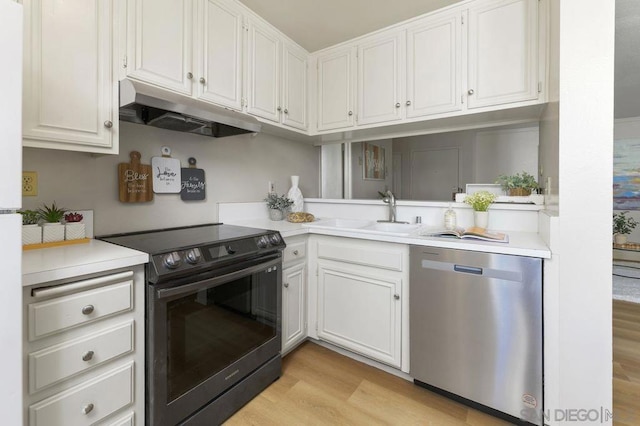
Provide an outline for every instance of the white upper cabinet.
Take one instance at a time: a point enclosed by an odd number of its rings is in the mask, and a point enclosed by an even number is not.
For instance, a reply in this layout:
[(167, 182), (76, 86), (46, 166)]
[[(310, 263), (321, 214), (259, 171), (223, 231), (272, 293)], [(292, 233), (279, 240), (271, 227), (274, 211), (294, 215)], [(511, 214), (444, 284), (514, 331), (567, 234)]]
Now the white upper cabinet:
[(353, 126), (355, 122), (355, 109), (354, 105), (355, 93), (356, 48), (352, 47), (332, 50), (317, 56), (317, 71), (318, 103), (317, 107), (318, 119), (318, 130), (324, 130), (339, 129)]
[(250, 18), (248, 22), (248, 46), (247, 63), (248, 79), (247, 83), (248, 99), (247, 112), (253, 115), (276, 122), (280, 122), (280, 112), (282, 108), (280, 101), (280, 38), (277, 33), (266, 26)]
[(188, 95), (192, 95), (192, 81), (194, 74), (192, 59), (193, 43), (193, 2), (189, 0), (128, 0), (127, 49), (126, 65), (128, 76)]
[(405, 102), (407, 119), (435, 114), (462, 110), (461, 98), (462, 66), (461, 22), (462, 14), (460, 10), (427, 17), (412, 25), (407, 30), (407, 98)]
[(24, 35), (23, 128), (24, 146), (102, 153), (118, 153), (118, 118), (117, 114), (118, 86), (115, 78), (112, 52), (114, 4), (109, 0), (72, 0), (61, 2), (34, 0), (24, 0)]
[(308, 54), (301, 49), (289, 43), (282, 43), (282, 113), (281, 118), (282, 124), (304, 130), (308, 129), (307, 106), (307, 80)]
[(357, 121), (358, 125), (398, 120), (402, 118), (402, 109), (404, 98), (402, 89), (404, 81), (404, 32), (398, 31), (388, 35), (377, 36), (373, 39), (358, 45), (358, 112)]
[(242, 45), (243, 15), (239, 8), (233, 2), (222, 0), (205, 0), (199, 3), (196, 43), (196, 57), (198, 64), (196, 73), (197, 81), (197, 97), (240, 111), (242, 107)]
[(538, 99), (538, 0), (483, 0), (470, 4), (468, 12), (468, 107), (475, 108)]

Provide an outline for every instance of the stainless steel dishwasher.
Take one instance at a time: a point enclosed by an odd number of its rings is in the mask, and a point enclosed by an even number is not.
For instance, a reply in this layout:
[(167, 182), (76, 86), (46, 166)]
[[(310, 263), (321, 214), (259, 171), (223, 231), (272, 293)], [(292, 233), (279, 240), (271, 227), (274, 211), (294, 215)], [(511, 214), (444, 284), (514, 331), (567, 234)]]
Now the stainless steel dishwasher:
[(483, 409), (497, 415), (505, 414), (529, 423), (542, 424), (543, 402), (542, 295), (542, 260), (537, 258), (417, 246), (412, 246), (410, 261), (410, 373), (415, 383), (457, 399), (462, 396), (463, 402), (481, 404)]

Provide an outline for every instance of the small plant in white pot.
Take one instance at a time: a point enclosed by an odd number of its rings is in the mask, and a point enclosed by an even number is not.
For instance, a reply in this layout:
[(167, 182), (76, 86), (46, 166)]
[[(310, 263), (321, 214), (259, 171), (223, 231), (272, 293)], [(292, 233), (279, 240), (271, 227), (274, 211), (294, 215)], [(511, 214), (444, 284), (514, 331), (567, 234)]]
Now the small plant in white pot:
[(22, 216), (22, 241), (23, 245), (38, 244), (42, 243), (42, 228), (38, 225), (39, 217), (38, 212), (31, 210), (24, 210), (19, 212)]
[(494, 202), (497, 197), (496, 195), (487, 191), (479, 191), (465, 197), (464, 202), (472, 207), (474, 211), (474, 223), (476, 227), (487, 228), (488, 224), (488, 207)]
[(626, 216), (627, 210), (622, 212), (613, 214), (613, 230), (614, 240), (615, 244), (625, 244), (627, 241), (627, 235), (631, 233), (634, 228), (638, 225), (638, 222), (632, 218)]
[(267, 197), (264, 200), (266, 203), (269, 210), (269, 215), (271, 220), (275, 221), (284, 220), (284, 214), (289, 208), (293, 203), (293, 201), (283, 194), (284, 195), (280, 196), (276, 193), (268, 193)]
[(43, 222), (42, 227), (43, 225), (43, 243), (62, 241), (64, 240), (65, 229), (61, 222), (67, 209), (58, 207), (54, 201), (50, 206), (44, 205), (36, 211)]
[(68, 213), (64, 215), (65, 225), (65, 240), (74, 240), (81, 239), (85, 238), (86, 231), (85, 230), (85, 224), (80, 222), (83, 220), (83, 215), (74, 211), (73, 213)]

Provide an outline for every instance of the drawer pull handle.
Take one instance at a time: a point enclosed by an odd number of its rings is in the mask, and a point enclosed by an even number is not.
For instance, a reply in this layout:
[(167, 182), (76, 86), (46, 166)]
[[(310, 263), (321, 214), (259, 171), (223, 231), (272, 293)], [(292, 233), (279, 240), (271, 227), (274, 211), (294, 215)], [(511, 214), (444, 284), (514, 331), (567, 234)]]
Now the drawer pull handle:
[(92, 360), (94, 353), (95, 352), (90, 350), (83, 354), (82, 359), (84, 361), (88, 361)]
[(82, 413), (86, 415), (90, 413), (94, 408), (94, 404), (92, 403), (90, 403), (86, 405), (82, 408)]
[(299, 251), (298, 250), (294, 250), (293, 253), (293, 255), (297, 256), (299, 253)]
[(289, 283), (284, 283), (284, 287), (287, 288), (289, 287)]
[(89, 315), (89, 314), (93, 313), (94, 309), (94, 306), (92, 305), (87, 305), (83, 307), (81, 312), (85, 315)]

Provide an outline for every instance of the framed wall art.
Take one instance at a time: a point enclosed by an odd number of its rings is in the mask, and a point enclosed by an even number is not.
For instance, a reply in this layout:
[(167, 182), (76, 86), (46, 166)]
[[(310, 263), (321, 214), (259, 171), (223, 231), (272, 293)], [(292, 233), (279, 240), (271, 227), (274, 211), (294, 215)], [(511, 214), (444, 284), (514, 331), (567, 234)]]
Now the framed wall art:
[(363, 166), (363, 176), (365, 180), (385, 180), (386, 175), (385, 152), (385, 148), (369, 143), (364, 142), (363, 145), (363, 159), (364, 157)]
[(640, 210), (640, 139), (622, 139), (614, 141), (613, 172), (613, 210)]

